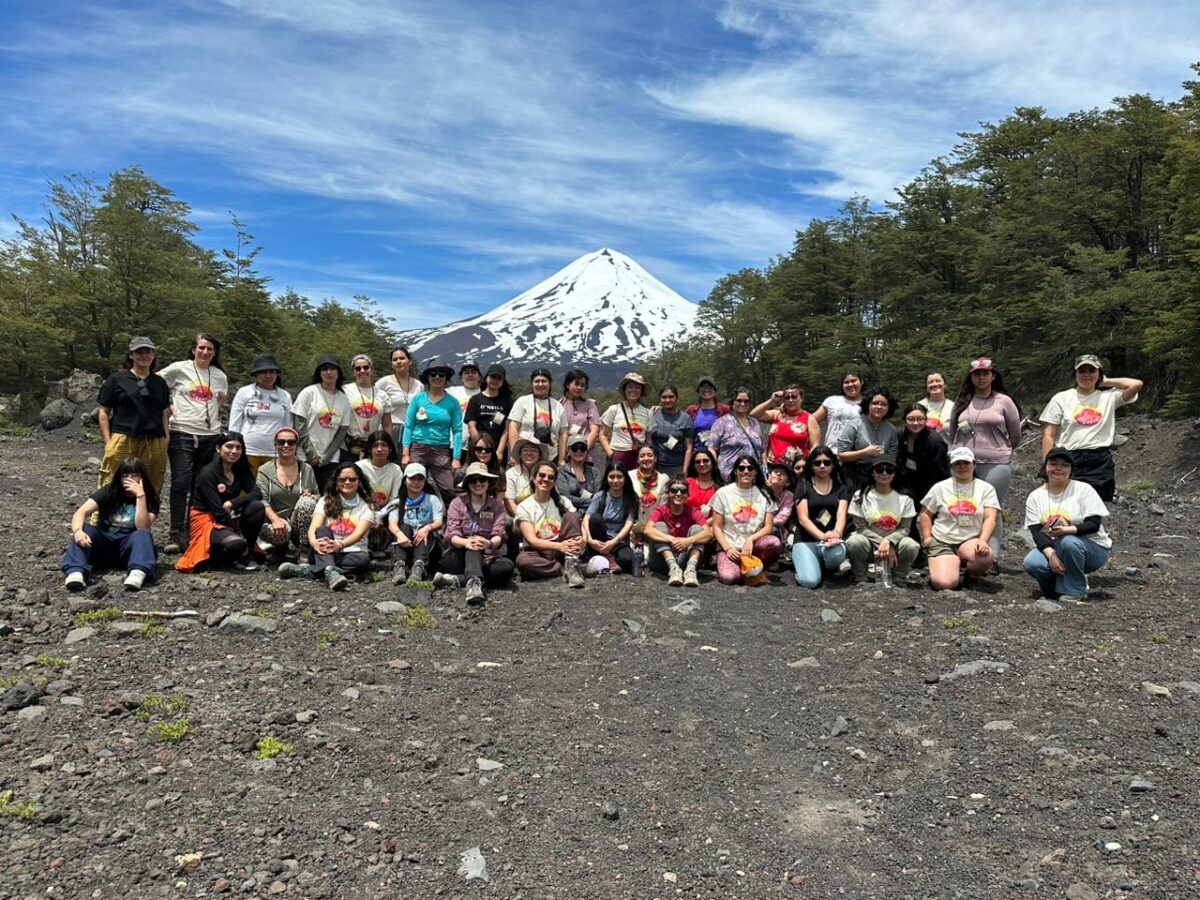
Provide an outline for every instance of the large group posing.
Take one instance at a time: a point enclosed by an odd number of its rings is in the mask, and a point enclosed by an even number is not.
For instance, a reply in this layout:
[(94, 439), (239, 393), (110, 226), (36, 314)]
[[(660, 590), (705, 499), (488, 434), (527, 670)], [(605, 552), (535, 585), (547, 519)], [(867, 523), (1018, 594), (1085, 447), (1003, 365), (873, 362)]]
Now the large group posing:
[[(464, 364), (458, 372), (434, 359), (415, 372), (410, 351), (396, 346), (382, 378), (368, 355), (355, 355), (348, 374), (336, 356), (322, 357), (294, 399), (272, 354), (254, 358), (249, 383), (230, 397), (217, 338), (201, 333), (185, 359), (158, 369), (154, 341), (136, 336), (123, 365), (101, 387), (99, 424), (104, 444), (98, 490), (76, 510), (62, 567), (68, 590), (84, 589), (96, 565), (122, 566), (127, 590), (137, 590), (154, 577), (158, 554), (151, 532), (169, 464), (169, 539), (162, 553), (177, 556), (175, 570), (274, 565), (282, 578), (321, 577), (331, 590), (342, 590), (381, 556), (390, 562), (392, 582), (465, 587), (467, 603), (476, 604), (518, 572), (524, 581), (561, 577), (574, 589), (591, 576), (656, 573), (673, 586), (696, 586), (709, 568), (722, 584), (759, 584), (790, 557), (796, 585), (813, 590), (833, 576), (921, 585), (923, 566), (934, 590), (950, 590), (999, 566), (1014, 450), (1020, 445), (1023, 416), (992, 359), (973, 359), (954, 397), (939, 372), (927, 375), (924, 397), (900, 409), (893, 392), (846, 373), (840, 391), (807, 412), (804, 387), (791, 383), (758, 404), (744, 387), (720, 403), (715, 379), (701, 376), (688, 406), (674, 385), (662, 385), (655, 396), (643, 376), (629, 372), (618, 385), (620, 400), (602, 413), (588, 395), (589, 376), (578, 368), (564, 373), (558, 397), (550, 370), (533, 370), (530, 394), (514, 397), (503, 366)], [(1142, 381), (1105, 375), (1100, 359), (1087, 353), (1076, 358), (1073, 386), (1054, 395), (1041, 414), (1044, 483), (1028, 495), (1023, 523), (1033, 544), (1022, 564), (1047, 597), (1085, 601), (1088, 575), (1106, 563), (1113, 545), (1103, 525), (1116, 487), (1113, 454), (1116, 408), (1136, 400)]]

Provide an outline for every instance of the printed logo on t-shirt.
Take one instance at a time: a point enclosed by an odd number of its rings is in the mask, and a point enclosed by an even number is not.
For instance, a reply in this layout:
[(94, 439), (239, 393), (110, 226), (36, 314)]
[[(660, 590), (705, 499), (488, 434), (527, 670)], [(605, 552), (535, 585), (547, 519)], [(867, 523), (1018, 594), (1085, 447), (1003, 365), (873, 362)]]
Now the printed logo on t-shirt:
[(534, 528), (536, 536), (542, 540), (555, 541), (560, 531), (560, 526), (558, 522), (546, 516), (542, 516), (534, 522)]
[(549, 409), (539, 409), (541, 408), (535, 410), (535, 424), (540, 425), (550, 426), (552, 422), (552, 417)]
[(337, 410), (332, 407), (324, 407), (318, 413), (316, 419), (320, 427), (327, 429), (335, 428), (334, 421), (337, 416)]
[(1073, 412), (1072, 417), (1076, 424), (1086, 427), (1094, 426), (1102, 420), (1103, 416), (1102, 412), (1098, 407), (1088, 404), (1080, 404)]
[(388, 498), (385, 492), (378, 490), (374, 490), (372, 493), (372, 501), (377, 508), (381, 507), (387, 503)]
[(887, 509), (878, 511), (871, 521), (873, 528), (880, 533), (891, 533), (900, 525), (900, 518), (895, 510)]
[(1061, 508), (1053, 507), (1044, 511), (1041, 516), (1040, 520), (1043, 526), (1050, 527), (1058, 525), (1068, 525), (1072, 524), (1072, 519), (1068, 511)]
[[(640, 441), (644, 435), (645, 431), (644, 426), (639, 421), (631, 421), (631, 424), (633, 437)], [(630, 437), (630, 426), (625, 425), (621, 425), (619, 429), (621, 433), (627, 437)]]
[(354, 406), (355, 413), (359, 418), (366, 419), (370, 419), (378, 415), (380, 411), (378, 407), (371, 399), (365, 398), (361, 398)]
[(354, 532), (356, 526), (354, 521), (347, 517), (343, 516), (331, 522), (328, 526), (332, 534), (338, 538), (343, 538), (348, 536)]
[(732, 519), (740, 524), (745, 524), (754, 520), (758, 515), (758, 511), (753, 504), (744, 500), (736, 502), (731, 515)]
[(214, 398), (214, 394), (209, 385), (199, 381), (192, 381), (187, 385), (186, 394), (191, 400), (200, 403), (206, 403), (210, 401)]
[(654, 507), (658, 502), (658, 497), (656, 493), (653, 489), (648, 489), (640, 495), (640, 503), (643, 508), (648, 509)]
[(956, 495), (947, 506), (948, 512), (951, 516), (960, 517), (967, 517), (976, 515), (978, 511), (978, 506), (973, 496), (969, 495)]
[(939, 414), (931, 411), (927, 413), (927, 420), (926, 424), (928, 429), (932, 429), (940, 432), (944, 427), (944, 422)]

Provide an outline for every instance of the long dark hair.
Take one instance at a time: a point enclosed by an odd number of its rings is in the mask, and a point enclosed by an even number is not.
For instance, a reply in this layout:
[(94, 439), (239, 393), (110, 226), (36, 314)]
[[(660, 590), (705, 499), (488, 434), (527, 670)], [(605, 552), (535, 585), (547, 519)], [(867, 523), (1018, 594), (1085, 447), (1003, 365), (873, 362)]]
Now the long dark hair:
[(625, 477), (622, 493), (622, 513), (627, 519), (631, 516), (636, 517), (640, 507), (639, 500), (633, 486), (633, 482), (627, 466), (623, 463), (618, 461), (612, 461), (606, 467), (603, 479), (603, 491), (609, 497), (608, 475), (615, 471), (620, 472)]
[(587, 390), (590, 385), (590, 380), (587, 374), (582, 369), (574, 368), (565, 373), (563, 380), (563, 385), (564, 399), (570, 384), (578, 380), (585, 381), (585, 396)]
[(132, 475), (140, 477), (146, 497), (147, 508), (152, 511), (158, 507), (157, 494), (151, 481), (147, 466), (139, 457), (131, 456), (123, 460), (116, 468), (109, 482), (97, 493), (96, 500), (100, 522), (107, 522), (121, 506), (135, 501), (133, 495), (127, 492), (123, 485), (123, 478)]
[(369, 507), (373, 506), (366, 479), (354, 462), (343, 462), (338, 464), (326, 484), (322, 497), (326, 521), (339, 518), (343, 510), (343, 502), (340, 492), (338, 479), (344, 471), (349, 470), (353, 472), (358, 480), (357, 485), (357, 494)]
[[(975, 391), (971, 371), (968, 371), (961, 384), (953, 407), (949, 424), (954, 423), (955, 427), (961, 413), (972, 401)], [(1003, 377), (999, 369), (993, 367), (992, 393), (997, 394), (1004, 394), (1010, 398), (1016, 407), (1019, 418), (1023, 416), (1020, 406), (1015, 399), (1005, 389)]]
[(768, 502), (774, 502), (774, 498), (767, 487), (760, 462), (752, 454), (742, 453), (737, 456), (730, 470), (734, 475), (731, 484), (736, 484), (736, 472), (738, 465), (745, 461), (752, 464), (754, 471), (754, 485)]
[(398, 456), (394, 441), (390, 433), (384, 429), (377, 429), (368, 435), (366, 441), (366, 445), (368, 449), (368, 454), (371, 447), (376, 443), (386, 443), (389, 449), (388, 457), (388, 461), (393, 463), (397, 462)]
[(207, 333), (198, 333), (195, 337), (191, 347), (188, 352), (188, 358), (194, 362), (197, 347), (200, 340), (205, 340), (212, 344), (214, 348), (214, 353), (209, 366), (222, 370), (221, 361), (221, 345), (219, 340)]
[(719, 487), (725, 483), (718, 467), (716, 455), (706, 447), (694, 449), (692, 459), (686, 473), (689, 478), (696, 478), (697, 474), (695, 466), (695, 461), (697, 457), (703, 454), (711, 461), (711, 477), (715, 485)]
[[(557, 471), (557, 467), (552, 463), (548, 461), (539, 461), (532, 470), (531, 475), (536, 476), (539, 470), (545, 467), (549, 468), (555, 476), (555, 481), (551, 481), (550, 496), (560, 511), (574, 509), (571, 505), (564, 503), (556, 487)], [(533, 488), (536, 490), (536, 483)]]
[(210, 465), (216, 466), (219, 480), (223, 481), (224, 468), (220, 455), (220, 449), (224, 444), (235, 441), (240, 444), (242, 451), (241, 455), (232, 467), (235, 480), (255, 480), (247, 457), (244, 438), (241, 433), (234, 431), (227, 431), (218, 435), (213, 446), (213, 456)]
[[(869, 492), (876, 488), (874, 464), (873, 464), (868, 477), (864, 478), (854, 495), (853, 499), (860, 503), (864, 502)], [(902, 494), (906, 492), (900, 490), (896, 483), (899, 477), (900, 473), (899, 467), (894, 463), (888, 462), (894, 468), (892, 489), (893, 493)], [(884, 462), (884, 460), (879, 460), (876, 464)]]
[(502, 474), (500, 468), (495, 439), (487, 431), (479, 431), (476, 438), (470, 441), (471, 446), (468, 451), (468, 460), (471, 462), (482, 462), (475, 455), (474, 448), (477, 443), (484, 443), (491, 447), (491, 458), (488, 462), (484, 463), (490, 473), (499, 476)]
[(812, 449), (806, 458), (806, 475), (808, 483), (811, 484), (813, 472), (813, 460), (819, 457), (828, 457), (833, 463), (830, 475), (831, 481), (835, 488), (845, 483), (845, 478), (837, 455), (829, 445), (822, 444)]

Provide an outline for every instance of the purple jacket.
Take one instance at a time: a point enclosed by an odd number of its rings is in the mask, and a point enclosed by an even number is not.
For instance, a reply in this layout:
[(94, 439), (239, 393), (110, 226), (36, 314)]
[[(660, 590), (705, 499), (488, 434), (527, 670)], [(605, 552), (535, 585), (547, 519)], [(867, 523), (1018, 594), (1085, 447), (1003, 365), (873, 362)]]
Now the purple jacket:
[(505, 509), (502, 501), (494, 496), (490, 497), (476, 518), (465, 494), (452, 499), (447, 512), (447, 522), (444, 535), (447, 542), (454, 537), (465, 537), (480, 536), (501, 538), (501, 546), (499, 550), (491, 548), (484, 552), (484, 557), (487, 562), (498, 557), (503, 549), (506, 530), (505, 517)]

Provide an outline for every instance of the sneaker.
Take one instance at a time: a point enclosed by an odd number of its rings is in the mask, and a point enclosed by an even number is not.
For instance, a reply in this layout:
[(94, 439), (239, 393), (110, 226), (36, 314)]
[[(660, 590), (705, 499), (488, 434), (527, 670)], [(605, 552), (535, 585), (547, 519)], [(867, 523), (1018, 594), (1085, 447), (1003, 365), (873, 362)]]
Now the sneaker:
[(915, 571), (910, 571), (903, 577), (903, 582), (908, 585), (915, 586), (919, 586), (923, 584), (923, 579), (920, 573)]
[(412, 570), (406, 582), (407, 585), (414, 585), (419, 582), (426, 581), (426, 562), (418, 560), (413, 563)]
[(252, 559), (248, 559), (244, 560), (239, 560), (234, 563), (234, 568), (241, 571), (252, 572), (257, 571), (259, 568), (258, 564)]
[(485, 596), (480, 579), (472, 577), (468, 579), (466, 587), (466, 601), (468, 605), (476, 606), (481, 605), (485, 602)]
[(405, 583), (407, 579), (407, 568), (406, 563), (403, 559), (399, 559), (393, 563), (391, 578), (392, 584), (398, 586)]
[(668, 567), (668, 586), (682, 586), (684, 583), (684, 575), (683, 571), (675, 560), (670, 560)]
[(1058, 602), (1062, 603), (1082, 605), (1088, 603), (1087, 595), (1067, 595), (1063, 594), (1058, 598)]
[(166, 554), (176, 555), (183, 552), (182, 536), (173, 532), (169, 537), (168, 541), (164, 546), (162, 551)]
[(460, 576), (452, 574), (438, 572), (433, 575), (432, 582), (437, 587), (457, 588), (461, 586)]
[(691, 587), (699, 587), (699, 583), (697, 569), (694, 564), (689, 563), (683, 574), (683, 578), (682, 582), (684, 586)]
[(285, 562), (278, 567), (277, 571), (281, 579), (288, 579), (306, 577), (311, 576), (311, 566), (307, 564), (297, 563), (289, 563)]
[(852, 563), (848, 560), (844, 560), (839, 564), (838, 571), (838, 575), (844, 575), (851, 572), (852, 568)]
[(78, 592), (84, 590), (87, 586), (86, 578), (82, 572), (78, 571), (74, 571), (67, 575), (64, 582), (66, 589), (72, 592)]
[(568, 586), (573, 589), (579, 589), (584, 587), (584, 578), (580, 571), (578, 557), (572, 556), (567, 556), (564, 560), (564, 569), (563, 574)]
[(135, 569), (129, 571), (123, 583), (124, 587), (127, 591), (135, 592), (141, 590), (146, 578), (146, 571), (139, 569)]
[(349, 583), (349, 579), (336, 567), (330, 566), (325, 569), (324, 576), (326, 584), (331, 591), (345, 591)]

